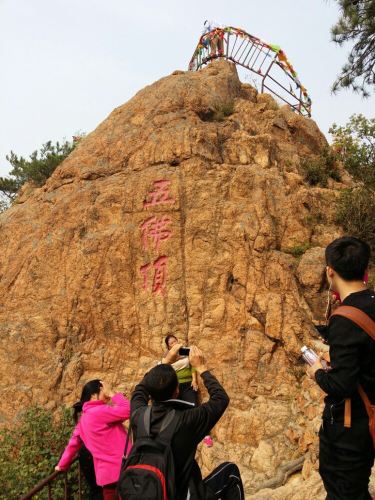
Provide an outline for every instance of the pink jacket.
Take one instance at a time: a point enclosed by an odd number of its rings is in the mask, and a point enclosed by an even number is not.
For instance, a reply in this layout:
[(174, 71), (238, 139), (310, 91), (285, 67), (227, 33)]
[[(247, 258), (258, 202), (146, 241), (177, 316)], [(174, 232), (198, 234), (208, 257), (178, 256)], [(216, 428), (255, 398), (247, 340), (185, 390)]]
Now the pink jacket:
[[(112, 483), (117, 482), (119, 477), (121, 464), (124, 451), (127, 434), (122, 424), (122, 422), (130, 417), (130, 402), (120, 392), (112, 397), (112, 405), (106, 403), (102, 401), (91, 401), (84, 403), (82, 416), (75, 428), (67, 446), (58, 464), (62, 470), (67, 470), (83, 443), (93, 456), (97, 484), (101, 486)], [(131, 448), (131, 444), (129, 444), (128, 452)]]

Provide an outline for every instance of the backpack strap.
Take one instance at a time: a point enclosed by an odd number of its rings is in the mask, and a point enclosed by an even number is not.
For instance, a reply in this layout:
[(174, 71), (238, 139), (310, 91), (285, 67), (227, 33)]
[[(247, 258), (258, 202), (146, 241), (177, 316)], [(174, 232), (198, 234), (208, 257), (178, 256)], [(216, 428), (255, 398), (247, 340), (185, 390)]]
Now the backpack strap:
[(334, 316), (341, 316), (345, 317), (350, 320), (356, 324), (362, 329), (375, 341), (375, 322), (365, 313), (357, 307), (349, 306), (340, 306), (331, 314), (331, 318)]
[[(179, 420), (176, 412), (173, 408), (165, 415), (161, 423), (160, 429), (158, 433), (154, 438), (169, 444), (173, 437), (177, 424)], [(151, 417), (152, 405), (143, 407), (139, 412), (137, 431), (137, 439), (143, 437), (150, 437), (151, 433)]]
[(129, 420), (129, 424), (125, 446), (123, 458), (126, 459), (129, 445), (130, 440), (133, 444), (134, 439), (133, 432), (133, 426), (134, 418), (137, 413), (141, 411), (144, 411), (146, 407), (139, 407), (132, 413)]
[(164, 418), (161, 424), (160, 430), (157, 436), (157, 440), (162, 442), (165, 444), (170, 444), (174, 435), (177, 425), (179, 421), (178, 412), (177, 414), (175, 409), (171, 409)]
[(130, 421), (129, 427), (127, 432), (127, 436), (125, 446), (123, 457), (123, 459), (126, 459), (127, 457), (128, 448), (130, 440), (130, 436), (132, 432), (132, 425)]
[(176, 413), (174, 409), (173, 409), (167, 413), (162, 422), (161, 428), (160, 429), (159, 434), (162, 434), (168, 427), (171, 423), (174, 418)]
[(149, 405), (139, 408), (138, 412), (137, 425), (137, 438), (150, 436), (151, 416), (151, 406)]
[[(375, 322), (363, 311), (356, 307), (350, 306), (340, 306), (331, 314), (330, 318), (333, 316), (340, 316), (345, 317), (350, 320), (358, 326), (374, 340), (375, 340)], [(351, 427), (351, 398), (345, 399), (344, 427)], [(370, 419), (371, 409), (371, 403), (362, 386), (360, 384), (358, 389), (361, 399), (362, 399), (369, 417)]]
[(143, 427), (147, 436), (150, 436), (151, 418), (151, 406), (147, 406), (146, 410), (143, 415)]

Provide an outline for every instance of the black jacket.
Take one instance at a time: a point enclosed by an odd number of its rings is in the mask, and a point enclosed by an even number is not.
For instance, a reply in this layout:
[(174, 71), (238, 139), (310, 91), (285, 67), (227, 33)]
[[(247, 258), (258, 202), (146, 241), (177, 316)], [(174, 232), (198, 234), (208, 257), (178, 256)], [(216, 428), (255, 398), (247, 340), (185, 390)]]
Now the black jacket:
[[(330, 347), (331, 371), (318, 370), (315, 375), (317, 383), (327, 395), (325, 399), (325, 406), (323, 417), (340, 421), (344, 418), (344, 398), (352, 398), (352, 418), (361, 418), (367, 415), (365, 407), (358, 393), (358, 385), (362, 386), (373, 404), (375, 403), (375, 341), (364, 331), (349, 319), (338, 316), (333, 316), (329, 324), (327, 341)], [(369, 289), (351, 294), (343, 301), (343, 305), (357, 307), (363, 311), (375, 321), (375, 293)]]
[[(179, 499), (185, 499), (189, 487), (191, 500), (211, 498), (203, 483), (200, 469), (194, 458), (198, 443), (206, 436), (218, 421), (229, 404), (229, 398), (225, 391), (213, 374), (206, 370), (201, 376), (210, 396), (209, 401), (197, 407), (192, 408), (191, 404), (178, 400), (171, 400), (163, 402), (154, 402), (152, 406), (151, 419), (151, 434), (157, 434), (162, 420), (171, 407), (178, 410), (179, 420), (172, 442), (172, 448), (175, 465), (177, 494)], [(143, 406), (147, 406), (150, 398), (143, 379), (136, 387), (131, 397), (131, 423), (135, 440), (137, 429), (137, 409)]]

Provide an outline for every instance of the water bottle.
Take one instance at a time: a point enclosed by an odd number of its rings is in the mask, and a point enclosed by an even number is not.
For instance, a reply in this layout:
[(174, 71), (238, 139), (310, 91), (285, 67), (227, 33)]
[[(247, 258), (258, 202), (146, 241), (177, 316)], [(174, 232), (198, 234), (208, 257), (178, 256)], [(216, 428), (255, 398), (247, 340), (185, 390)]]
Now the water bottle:
[(318, 360), (318, 356), (312, 349), (307, 347), (308, 346), (303, 346), (301, 349), (303, 359), (311, 366)]

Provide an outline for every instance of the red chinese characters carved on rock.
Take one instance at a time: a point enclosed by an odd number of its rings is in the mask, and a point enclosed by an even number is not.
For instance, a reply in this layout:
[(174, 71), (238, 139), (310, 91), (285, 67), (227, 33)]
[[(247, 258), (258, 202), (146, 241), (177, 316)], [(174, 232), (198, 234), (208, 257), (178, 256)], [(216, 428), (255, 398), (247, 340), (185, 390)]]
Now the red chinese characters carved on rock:
[(159, 218), (154, 215), (143, 222), (140, 226), (142, 237), (142, 245), (144, 250), (148, 250), (148, 240), (151, 239), (153, 247), (156, 251), (159, 251), (160, 243), (169, 239), (172, 234), (172, 231), (166, 227), (173, 221), (167, 216), (163, 216)]
[(149, 282), (148, 277), (150, 268), (153, 267), (154, 271), (154, 275), (152, 285), (152, 293), (158, 293), (163, 294), (166, 292), (167, 276), (167, 270), (168, 256), (160, 256), (155, 260), (153, 264), (148, 264), (141, 266), (140, 270), (143, 277), (143, 287), (146, 291), (149, 287)]
[[(160, 216), (152, 216), (145, 220), (140, 224), (142, 244), (143, 250), (148, 250), (150, 246), (159, 253), (161, 243), (169, 239), (172, 235), (172, 230), (168, 227), (172, 222), (171, 218), (166, 215)], [(143, 264), (140, 269), (143, 279), (143, 290), (151, 289), (153, 293), (165, 294), (167, 285), (167, 271), (168, 257), (164, 255), (159, 257), (152, 263)], [(171, 181), (163, 179), (163, 180), (154, 181), (153, 186), (153, 190), (149, 191), (143, 203), (144, 208), (153, 207), (161, 205), (172, 205), (176, 201), (171, 197), (170, 192)], [(151, 273), (153, 273), (152, 283), (148, 280)]]
[(171, 181), (167, 180), (157, 180), (159, 181), (154, 181), (153, 186), (153, 191), (150, 191), (147, 196), (143, 203), (144, 208), (153, 207), (159, 205), (170, 204), (174, 204), (175, 200), (170, 197), (170, 189)]

